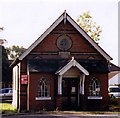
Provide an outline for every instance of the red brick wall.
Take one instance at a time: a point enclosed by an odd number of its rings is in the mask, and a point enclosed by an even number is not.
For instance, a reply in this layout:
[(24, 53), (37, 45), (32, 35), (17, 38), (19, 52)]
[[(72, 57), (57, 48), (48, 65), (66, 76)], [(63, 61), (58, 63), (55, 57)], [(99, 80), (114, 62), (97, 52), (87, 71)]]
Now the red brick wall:
[(108, 74), (106, 73), (98, 73), (94, 74), (90, 74), (89, 76), (86, 76), (85, 83), (85, 88), (86, 86), (85, 91), (85, 93), (88, 97), (89, 95), (89, 85), (90, 81), (93, 77), (97, 78), (100, 82), (101, 87), (100, 85), (101, 88), (100, 93), (103, 98), (102, 101), (102, 106), (105, 107), (108, 105)]
[(57, 95), (56, 100), (56, 110), (62, 110), (62, 103), (63, 99), (62, 95)]
[[(54, 76), (52, 74), (44, 73), (30, 73), (29, 88), (29, 95), (30, 97), (28, 98), (29, 104), (29, 109), (39, 110), (48, 109), (53, 109), (54, 105), (53, 107), (54, 103)], [(38, 84), (39, 80), (43, 77), (47, 78), (50, 83), (50, 94), (51, 100), (35, 100), (35, 97), (36, 99), (38, 92), (37, 94), (38, 88)]]
[[(58, 34), (57, 32), (56, 34), (53, 32), (58, 31), (60, 32), (63, 28), (61, 30), (61, 26), (62, 27), (65, 27), (64, 32), (66, 34), (72, 39), (73, 43), (72, 48), (68, 51), (75, 52), (97, 52), (86, 40), (83, 36), (78, 33), (70, 23), (68, 23), (64, 26), (63, 25), (65, 24), (61, 23), (61, 24), (57, 26), (59, 27), (56, 27), (43, 41), (31, 52), (47, 52), (51, 51), (56, 52), (54, 51), (59, 51), (59, 50), (56, 45), (56, 41), (59, 36), (62, 35), (62, 32)], [(68, 30), (69, 27), (69, 32)]]

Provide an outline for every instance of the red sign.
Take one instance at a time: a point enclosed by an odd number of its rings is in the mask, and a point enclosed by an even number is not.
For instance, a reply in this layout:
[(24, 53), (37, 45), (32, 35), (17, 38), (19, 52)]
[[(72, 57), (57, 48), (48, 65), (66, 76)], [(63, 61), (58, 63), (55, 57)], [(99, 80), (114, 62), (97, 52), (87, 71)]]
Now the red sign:
[(26, 75), (21, 75), (21, 84), (28, 84), (28, 76)]

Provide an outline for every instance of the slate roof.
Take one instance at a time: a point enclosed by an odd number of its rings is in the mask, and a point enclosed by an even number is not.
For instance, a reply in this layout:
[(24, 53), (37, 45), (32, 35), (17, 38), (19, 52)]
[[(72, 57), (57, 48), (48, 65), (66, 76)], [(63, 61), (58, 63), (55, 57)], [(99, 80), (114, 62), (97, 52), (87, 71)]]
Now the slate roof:
[(110, 73), (112, 71), (120, 71), (120, 67), (119, 67), (112, 63), (109, 63), (109, 69)]
[[(68, 64), (70, 60), (66, 59), (43, 59), (45, 60), (39, 59), (41, 60), (29, 60), (28, 63), (30, 72), (46, 72), (55, 73), (55, 72), (60, 70), (61, 69), (66, 65)], [(100, 73), (107, 72), (105, 73), (109, 72), (109, 69), (107, 64), (103, 62), (96, 60), (79, 60), (77, 59), (76, 61), (90, 73), (93, 72), (98, 72)]]
[(77, 62), (73, 56), (72, 59), (68, 62), (70, 63), (68, 63), (61, 68), (62, 69), (57, 70), (55, 74), (63, 75), (63, 74), (67, 72), (70, 68), (75, 67), (80, 70), (80, 71), (86, 75), (89, 75), (89, 73), (84, 67), (80, 65), (81, 64)]

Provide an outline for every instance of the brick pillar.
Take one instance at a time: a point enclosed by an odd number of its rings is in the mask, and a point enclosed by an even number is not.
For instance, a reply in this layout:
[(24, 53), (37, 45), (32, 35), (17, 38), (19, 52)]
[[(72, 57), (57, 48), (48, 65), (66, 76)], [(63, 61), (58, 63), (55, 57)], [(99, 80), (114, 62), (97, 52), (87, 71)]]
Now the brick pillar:
[(56, 101), (56, 109), (58, 110), (62, 110), (62, 97), (63, 96), (59, 95), (55, 98), (57, 98)]
[(19, 111), (26, 110), (27, 110), (27, 85), (20, 85), (19, 98)]

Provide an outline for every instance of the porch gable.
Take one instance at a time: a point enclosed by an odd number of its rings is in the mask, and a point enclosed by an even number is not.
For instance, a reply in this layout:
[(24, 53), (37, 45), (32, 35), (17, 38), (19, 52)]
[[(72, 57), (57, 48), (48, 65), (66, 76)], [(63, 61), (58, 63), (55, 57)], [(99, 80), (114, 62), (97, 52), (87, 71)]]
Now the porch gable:
[(56, 74), (62, 75), (66, 72), (72, 67), (76, 67), (86, 75), (89, 75), (89, 72), (77, 62), (74, 58), (73, 56), (71, 60), (67, 65), (66, 65), (55, 73)]

